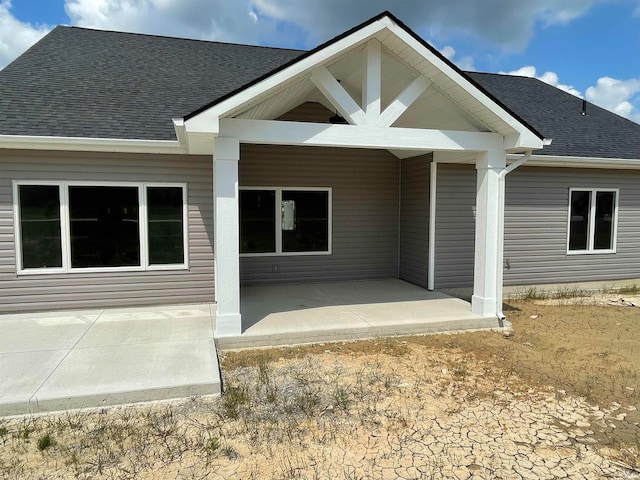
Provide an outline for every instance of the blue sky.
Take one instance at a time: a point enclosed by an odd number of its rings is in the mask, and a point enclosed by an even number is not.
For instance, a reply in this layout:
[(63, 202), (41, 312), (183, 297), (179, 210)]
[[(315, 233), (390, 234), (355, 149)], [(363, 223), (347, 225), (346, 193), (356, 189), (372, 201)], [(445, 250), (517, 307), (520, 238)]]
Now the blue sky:
[(640, 0), (315, 0), (0, 0), (0, 69), (58, 24), (286, 47), (311, 48), (384, 10), (389, 10), (462, 68), (482, 71), (513, 73), (537, 77), (640, 123)]

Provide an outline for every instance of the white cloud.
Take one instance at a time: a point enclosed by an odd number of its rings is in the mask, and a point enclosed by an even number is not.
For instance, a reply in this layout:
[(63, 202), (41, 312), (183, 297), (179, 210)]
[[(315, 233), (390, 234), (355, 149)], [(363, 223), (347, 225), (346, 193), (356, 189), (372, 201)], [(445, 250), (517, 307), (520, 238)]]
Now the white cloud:
[(620, 80), (608, 77), (603, 77), (598, 79), (597, 84), (586, 89), (586, 98), (591, 102), (604, 108), (612, 111), (620, 115), (640, 123), (640, 78), (636, 79)]
[(519, 51), (525, 48), (532, 36), (536, 24), (549, 25), (566, 23), (586, 13), (594, 3), (606, 0), (543, 0), (529, 1), (497, 0), (449, 0), (445, 2), (441, 0), (348, 0), (250, 0), (256, 9), (271, 18), (292, 23), (306, 31), (316, 40), (324, 40), (384, 10), (389, 10), (412, 28), (429, 37), (445, 41), (453, 35), (460, 34), (477, 38), (504, 49)]
[(45, 25), (33, 25), (29, 23), (21, 22), (12, 15), (11, 10), (11, 0), (0, 0), (0, 69), (10, 62), (36, 42), (42, 38), (51, 28)]
[[(566, 23), (586, 13), (594, 3), (607, 0), (539, 0), (532, 2), (505, 0), (449, 0), (445, 2), (438, 0), (143, 0), (65, 0), (65, 10), (72, 25), (115, 30), (119, 30), (244, 43), (261, 43), (276, 46), (295, 46), (312, 47), (385, 10), (389, 10), (426, 38), (444, 42), (459, 35), (508, 51), (521, 51), (532, 38), (535, 26)], [(17, 21), (9, 12), (11, 0), (0, 0), (0, 14), (1, 60), (5, 62), (13, 58), (50, 28), (44, 26), (35, 26)], [(473, 69), (473, 62), (469, 56), (454, 60), (463, 69)]]
[(465, 56), (461, 58), (455, 58), (456, 54), (456, 50), (452, 46), (448, 45), (438, 51), (446, 58), (458, 66), (458, 68), (468, 71), (476, 71), (473, 63), (473, 58), (469, 56)]
[(560, 89), (580, 98), (584, 97), (581, 92), (573, 87), (573, 86), (560, 83), (558, 75), (554, 72), (548, 71), (539, 76), (537, 74), (537, 70), (535, 66), (524, 66), (517, 70), (508, 72), (501, 72), (499, 73), (504, 74), (520, 76), (536, 78), (544, 82)]
[(586, 13), (597, 0), (538, 0), (533, 3), (509, 0), (450, 0), (446, 2), (439, 0), (309, 0), (66, 0), (66, 10), (73, 24), (92, 27), (238, 41), (253, 42), (268, 38), (271, 45), (278, 44), (290, 45), (295, 42), (312, 47), (385, 10), (390, 10), (412, 28), (435, 39), (445, 40), (457, 34), (473, 37), (505, 50), (518, 51), (526, 47), (537, 24), (546, 25), (566, 23)]
[[(115, 0), (65, 0), (65, 10), (73, 25), (94, 28), (204, 39), (249, 43), (259, 43), (267, 33), (276, 33), (272, 20), (261, 18), (260, 13), (252, 8), (248, 0)], [(283, 41), (276, 36), (272, 42)]]

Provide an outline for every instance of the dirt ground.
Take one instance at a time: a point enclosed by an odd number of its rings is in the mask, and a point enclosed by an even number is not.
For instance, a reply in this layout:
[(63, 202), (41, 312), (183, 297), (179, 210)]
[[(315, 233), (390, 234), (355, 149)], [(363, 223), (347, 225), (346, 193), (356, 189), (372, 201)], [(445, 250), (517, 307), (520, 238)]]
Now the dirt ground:
[(514, 327), (510, 335), (494, 332), (388, 338), (368, 341), (225, 353), (221, 360), (225, 391), (223, 398), (206, 398), (51, 415), (0, 419), (0, 475), (4, 478), (141, 478), (368, 479), (387, 478), (442, 479), (640, 478), (640, 309), (615, 298), (512, 301), (505, 310)]

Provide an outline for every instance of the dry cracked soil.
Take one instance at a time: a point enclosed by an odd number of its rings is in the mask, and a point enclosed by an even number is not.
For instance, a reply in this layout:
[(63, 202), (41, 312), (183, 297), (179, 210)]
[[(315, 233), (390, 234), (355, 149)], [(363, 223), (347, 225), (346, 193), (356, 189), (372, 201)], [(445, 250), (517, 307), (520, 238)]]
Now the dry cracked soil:
[(151, 404), (0, 419), (0, 476), (7, 479), (107, 478), (376, 479), (596, 479), (601, 478), (640, 479), (640, 308), (605, 297), (596, 301), (511, 301), (506, 310), (514, 328), (510, 334), (491, 332), (388, 338), (365, 341), (225, 353), (221, 359), (225, 392), (221, 398), (199, 398)]

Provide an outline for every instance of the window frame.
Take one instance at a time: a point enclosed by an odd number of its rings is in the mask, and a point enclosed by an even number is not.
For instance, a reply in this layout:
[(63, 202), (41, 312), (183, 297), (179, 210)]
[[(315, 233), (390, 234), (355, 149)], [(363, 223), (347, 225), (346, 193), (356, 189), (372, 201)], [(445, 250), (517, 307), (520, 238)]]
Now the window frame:
[[(569, 191), (567, 220), (566, 255), (582, 255), (615, 254), (617, 247), (618, 214), (619, 208), (619, 188), (603, 188), (581, 187), (570, 187)], [(572, 201), (573, 192), (590, 192), (589, 215), (587, 249), (579, 250), (570, 250), (570, 244)], [(612, 249), (594, 249), (595, 239), (596, 203), (597, 192), (610, 192), (614, 193), (614, 209), (612, 231)]]
[[(14, 180), (12, 183), (16, 271), (17, 275), (31, 275), (73, 273), (141, 272), (146, 271), (189, 270), (187, 183), (171, 182), (67, 181), (37, 180)], [(140, 257), (140, 265), (134, 266), (108, 267), (71, 267), (71, 237), (69, 207), (69, 188), (74, 186), (93, 187), (125, 187), (136, 188), (138, 192), (138, 214)], [(22, 263), (22, 240), (20, 218), (19, 187), (24, 185), (29, 186), (58, 186), (60, 198), (60, 212), (62, 267), (24, 269)], [(147, 187), (181, 188), (182, 192), (183, 238), (184, 260), (181, 264), (149, 265), (148, 221), (147, 208)]]
[[(332, 227), (333, 223), (332, 210), (332, 187), (300, 187), (278, 186), (240, 186), (238, 191), (249, 190), (262, 190), (275, 192), (275, 201), (276, 205), (274, 218), (276, 227), (275, 238), (276, 252), (240, 253), (240, 257), (270, 257), (293, 256), (301, 256), (332, 255)], [(277, 207), (282, 204), (282, 191), (300, 191), (327, 192), (328, 198), (328, 249), (324, 251), (292, 252), (282, 252), (282, 209)]]

